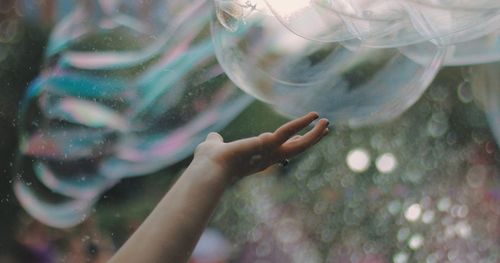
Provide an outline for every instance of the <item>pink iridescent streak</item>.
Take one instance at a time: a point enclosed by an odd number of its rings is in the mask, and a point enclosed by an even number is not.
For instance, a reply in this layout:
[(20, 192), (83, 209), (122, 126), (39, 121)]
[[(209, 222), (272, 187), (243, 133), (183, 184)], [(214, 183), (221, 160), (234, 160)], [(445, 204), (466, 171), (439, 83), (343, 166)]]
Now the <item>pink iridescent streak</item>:
[(157, 145), (151, 152), (155, 155), (165, 154), (167, 152), (171, 152), (176, 149), (180, 148), (186, 144), (198, 131), (202, 130), (207, 127), (216, 122), (217, 118), (217, 115), (215, 111), (211, 111), (199, 118), (194, 122), (190, 125), (185, 128), (178, 130), (171, 135), (168, 139)]
[(208, 112), (186, 127), (178, 129), (172, 133), (163, 140), (156, 142), (154, 147), (145, 152), (137, 150), (123, 149), (117, 155), (127, 160), (137, 162), (149, 159), (156, 156), (162, 156), (174, 154), (179, 149), (190, 143), (189, 141), (200, 131), (208, 127), (216, 121), (218, 116), (217, 111), (213, 110)]
[(45, 185), (51, 188), (56, 189), (60, 187), (60, 183), (53, 173), (41, 165), (36, 165), (35, 163), (34, 167), (35, 171), (39, 176), (43, 177), (43, 181)]
[(30, 138), (25, 144), (22, 150), (26, 155), (39, 156), (43, 156), (48, 157), (57, 155), (61, 153), (61, 151), (56, 142), (40, 133), (39, 133), (30, 137)]
[(186, 52), (189, 48), (192, 41), (196, 36), (195, 34), (194, 34), (187, 38), (176, 46), (176, 47), (169, 51), (166, 55), (162, 57), (158, 64), (159, 65), (163, 66), (168, 64), (176, 58)]
[(125, 131), (128, 127), (127, 121), (117, 114), (110, 109), (93, 102), (70, 98), (65, 98), (61, 100), (60, 105), (59, 105), (62, 111), (68, 113), (76, 120), (80, 123), (92, 126), (108, 126), (114, 128), (118, 130)]

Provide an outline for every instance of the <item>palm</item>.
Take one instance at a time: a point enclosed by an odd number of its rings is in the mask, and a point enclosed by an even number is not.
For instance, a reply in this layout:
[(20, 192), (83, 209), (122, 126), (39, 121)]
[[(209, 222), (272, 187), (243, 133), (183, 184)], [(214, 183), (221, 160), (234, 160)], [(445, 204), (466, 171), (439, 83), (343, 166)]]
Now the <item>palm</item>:
[(221, 166), (232, 175), (243, 176), (260, 171), (277, 162), (284, 159), (290, 158), (302, 152), (320, 140), (328, 131), (328, 121), (325, 119), (320, 120), (311, 131), (302, 136), (296, 134), (300, 131), (305, 128), (318, 117), (318, 113), (310, 113), (302, 117), (289, 122), (285, 124), (272, 133), (265, 133), (258, 136), (226, 143), (223, 142), (223, 138), (218, 133), (210, 133), (205, 141), (199, 145), (196, 151), (195, 158), (206, 158)]

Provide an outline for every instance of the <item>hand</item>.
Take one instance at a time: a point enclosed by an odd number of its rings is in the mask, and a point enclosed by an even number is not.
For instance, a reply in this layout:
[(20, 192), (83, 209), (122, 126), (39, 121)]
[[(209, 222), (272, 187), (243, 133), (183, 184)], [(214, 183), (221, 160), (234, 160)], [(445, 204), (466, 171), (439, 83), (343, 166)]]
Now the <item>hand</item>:
[(239, 140), (228, 143), (224, 143), (222, 136), (213, 132), (208, 135), (205, 141), (200, 144), (195, 151), (193, 164), (204, 161), (208, 161), (222, 168), (223, 173), (233, 179), (242, 177), (262, 170), (282, 160), (290, 158), (302, 152), (316, 143), (325, 135), (329, 132), (328, 127), (329, 123), (327, 119), (322, 119), (316, 124), (314, 128), (302, 136), (296, 134), (307, 126), (319, 117), (318, 113), (312, 112), (302, 117), (291, 121), (278, 128), (274, 133), (264, 133), (256, 137)]

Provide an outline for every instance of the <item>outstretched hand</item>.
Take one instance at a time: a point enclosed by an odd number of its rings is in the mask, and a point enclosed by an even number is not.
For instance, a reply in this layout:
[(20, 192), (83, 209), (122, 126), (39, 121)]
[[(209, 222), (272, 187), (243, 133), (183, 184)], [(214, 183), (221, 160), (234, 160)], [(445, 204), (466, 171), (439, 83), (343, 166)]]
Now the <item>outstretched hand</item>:
[(233, 179), (245, 176), (262, 170), (282, 160), (290, 158), (302, 152), (316, 143), (325, 135), (329, 132), (328, 127), (329, 123), (327, 119), (322, 119), (316, 123), (313, 129), (301, 136), (296, 134), (320, 117), (317, 113), (311, 112), (304, 116), (291, 121), (281, 126), (274, 133), (264, 133), (258, 136), (239, 140), (227, 143), (224, 142), (222, 136), (217, 133), (210, 133), (204, 142), (199, 145), (196, 149), (193, 162), (208, 161), (213, 163), (221, 168), (225, 174)]
[(255, 137), (224, 143), (223, 139), (218, 133), (210, 133), (204, 142), (197, 147), (193, 161), (145, 221), (115, 255), (110, 262), (186, 262), (225, 189), (229, 182), (247, 175), (260, 171), (281, 160), (292, 157), (302, 152), (316, 143), (328, 132), (328, 120), (322, 119), (317, 122), (313, 129), (302, 136), (296, 134), (320, 117), (317, 113), (312, 112), (302, 117), (289, 122), (285, 124), (272, 133), (265, 133)]

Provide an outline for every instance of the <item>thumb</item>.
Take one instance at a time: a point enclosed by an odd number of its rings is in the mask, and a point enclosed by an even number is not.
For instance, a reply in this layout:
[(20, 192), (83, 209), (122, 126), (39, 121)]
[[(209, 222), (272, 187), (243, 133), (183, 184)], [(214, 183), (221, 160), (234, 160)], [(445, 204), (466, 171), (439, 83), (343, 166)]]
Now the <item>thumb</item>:
[(213, 140), (221, 142), (223, 142), (223, 139), (221, 135), (215, 132), (210, 132), (207, 136), (206, 141), (210, 141)]

